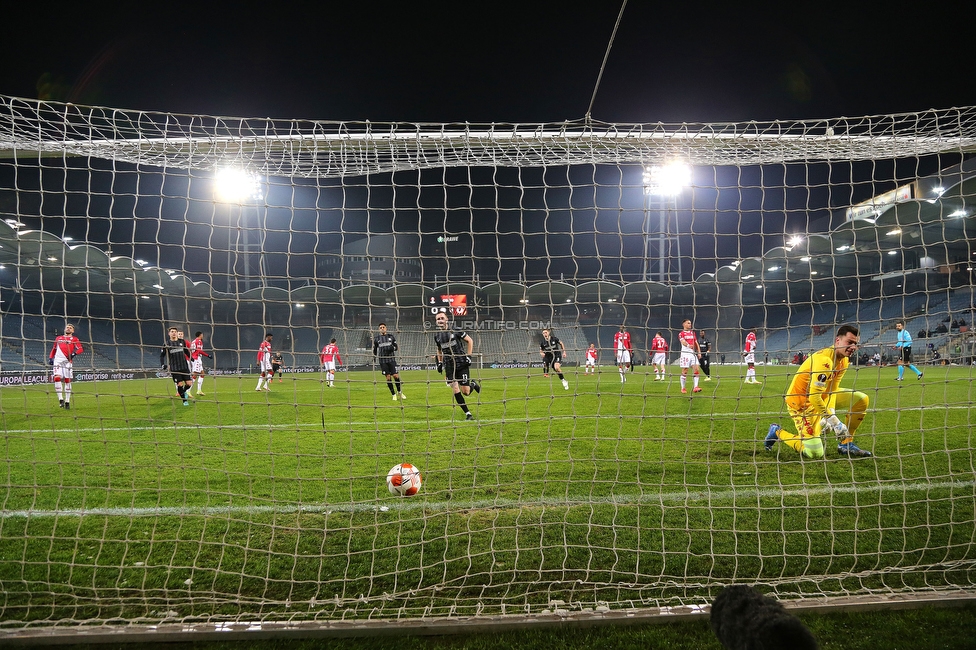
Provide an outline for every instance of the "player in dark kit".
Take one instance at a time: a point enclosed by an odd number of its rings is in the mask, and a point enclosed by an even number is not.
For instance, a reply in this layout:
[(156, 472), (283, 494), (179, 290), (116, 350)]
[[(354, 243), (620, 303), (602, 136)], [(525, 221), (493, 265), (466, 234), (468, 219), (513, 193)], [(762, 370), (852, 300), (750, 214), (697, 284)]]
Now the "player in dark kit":
[(437, 370), (444, 373), (446, 382), (452, 389), (455, 400), (465, 413), (468, 420), (473, 419), (473, 415), (467, 407), (464, 397), (470, 394), (472, 390), (480, 393), (481, 387), (476, 381), (470, 379), (470, 356), (473, 351), (473, 341), (469, 335), (457, 328), (450, 326), (446, 310), (442, 310), (436, 314), (435, 319), (437, 330), (434, 335), (434, 339), (436, 347)]
[(380, 333), (373, 338), (373, 354), (379, 364), (380, 371), (385, 375), (387, 384), (394, 401), (405, 399), (396, 365), (395, 353), (399, 350), (395, 335), (387, 333), (387, 327), (385, 323), (380, 323), (378, 327)]
[(189, 405), (187, 392), (192, 383), (190, 367), (190, 350), (185, 340), (180, 337), (176, 326), (168, 329), (169, 342), (162, 347), (160, 354), (160, 363), (163, 370), (169, 369), (172, 378), (176, 386), (177, 391), (185, 406)]
[(710, 372), (710, 359), (709, 355), (710, 351), (710, 343), (706, 336), (705, 330), (701, 330), (699, 334), (699, 343), (700, 355), (699, 360), (701, 369), (705, 376), (704, 381), (706, 382), (711, 381)]
[(269, 381), (273, 381), (274, 376), (277, 375), (280, 383), (282, 383), (281, 370), (284, 366), (282, 353), (277, 351), (272, 353), (271, 366), (271, 371)]
[(548, 369), (551, 366), (561, 381), (565, 390), (569, 390), (569, 385), (561, 370), (561, 363), (563, 356), (566, 352), (564, 344), (548, 329), (543, 329), (540, 350), (543, 360), (544, 368)]

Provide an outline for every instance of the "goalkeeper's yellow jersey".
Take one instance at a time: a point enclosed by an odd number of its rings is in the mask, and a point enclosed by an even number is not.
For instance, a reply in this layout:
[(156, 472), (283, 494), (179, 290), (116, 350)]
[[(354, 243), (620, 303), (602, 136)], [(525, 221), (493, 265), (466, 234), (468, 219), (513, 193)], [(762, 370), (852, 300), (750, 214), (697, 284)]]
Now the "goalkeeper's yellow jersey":
[(815, 415), (825, 414), (829, 408), (831, 395), (836, 392), (850, 362), (847, 356), (835, 361), (835, 351), (832, 346), (814, 353), (803, 362), (791, 381), (785, 400), (787, 407), (794, 412)]

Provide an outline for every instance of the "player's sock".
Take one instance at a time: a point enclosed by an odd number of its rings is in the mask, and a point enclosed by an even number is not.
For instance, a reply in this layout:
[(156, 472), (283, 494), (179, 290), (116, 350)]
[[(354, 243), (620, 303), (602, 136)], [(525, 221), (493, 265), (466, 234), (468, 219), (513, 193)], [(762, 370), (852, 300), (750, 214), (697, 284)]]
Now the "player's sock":
[(556, 374), (561, 381), (564, 380), (564, 376), (562, 372), (560, 372)]
[(455, 400), (465, 413), (471, 413), (467, 406), (465, 401), (464, 396), (460, 391), (454, 394)]
[(899, 364), (898, 369), (898, 380), (903, 379), (904, 371), (904, 366)]
[(396, 393), (402, 394), (402, 385), (401, 380), (397, 377), (395, 377), (394, 380), (396, 391)]
[(392, 381), (388, 380), (387, 383), (388, 388), (391, 394), (395, 396), (398, 393), (395, 389)]
[(259, 377), (255, 390), (261, 390), (265, 378), (263, 374)]
[(69, 404), (72, 390), (71, 379), (64, 379), (64, 399), (66, 404)]
[(681, 375), (680, 380), (680, 388), (683, 390), (687, 389), (686, 388), (686, 377), (685, 375)]
[(695, 373), (693, 377), (693, 388), (697, 388), (699, 384), (699, 377), (698, 373)]
[(908, 367), (912, 370), (912, 371), (916, 373), (917, 376), (920, 376), (922, 374), (920, 370), (913, 364)]
[(58, 395), (59, 401), (63, 402), (64, 393), (63, 392), (62, 383), (59, 379), (54, 382), (56, 394)]
[(204, 380), (203, 376), (199, 376), (197, 380), (197, 392), (202, 395), (203, 381)]

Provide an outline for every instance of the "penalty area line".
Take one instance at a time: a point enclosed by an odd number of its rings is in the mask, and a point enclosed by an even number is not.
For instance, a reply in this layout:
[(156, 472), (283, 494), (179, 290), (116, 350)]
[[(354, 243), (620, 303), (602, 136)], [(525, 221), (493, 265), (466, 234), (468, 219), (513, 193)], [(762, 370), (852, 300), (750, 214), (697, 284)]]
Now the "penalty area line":
[(744, 499), (774, 500), (781, 502), (785, 499), (854, 494), (921, 492), (931, 490), (971, 489), (976, 486), (976, 481), (911, 482), (870, 485), (852, 485), (824, 486), (783, 489), (773, 487), (669, 492), (654, 494), (622, 495), (579, 499), (537, 499), (526, 501), (503, 499), (468, 501), (428, 501), (421, 499), (385, 499), (361, 503), (248, 506), (187, 506), (134, 508), (98, 508), (43, 510), (0, 510), (0, 520), (17, 519), (46, 519), (62, 517), (113, 517), (136, 518), (151, 517), (285, 515), (300, 513), (316, 514), (425, 511), (444, 512), (449, 511), (519, 509), (529, 507), (576, 507), (594, 505), (660, 505), (700, 503), (732, 502)]

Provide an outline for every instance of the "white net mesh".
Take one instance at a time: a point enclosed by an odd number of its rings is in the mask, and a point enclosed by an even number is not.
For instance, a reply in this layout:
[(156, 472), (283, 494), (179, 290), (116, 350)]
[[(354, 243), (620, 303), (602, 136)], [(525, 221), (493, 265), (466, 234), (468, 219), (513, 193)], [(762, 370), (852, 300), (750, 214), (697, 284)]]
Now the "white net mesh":
[[(216, 118), (64, 105), (1, 97), (0, 107), (0, 280), (4, 481), (0, 517), (0, 628), (9, 631), (69, 624), (442, 618), (705, 604), (727, 583), (759, 583), (788, 598), (886, 597), (973, 589), (974, 556), (972, 265), (974, 108), (800, 122), (683, 125), (557, 124), (547, 125), (389, 124)], [(869, 397), (870, 408), (854, 439), (872, 458), (841, 458), (828, 438), (826, 460), (804, 461), (784, 444), (762, 449), (769, 423), (792, 426), (782, 399), (800, 358), (831, 345), (840, 323), (857, 324), (862, 346), (843, 384)], [(482, 388), (457, 399), (436, 369), (433, 312), (443, 307), (473, 342), (472, 374)], [(204, 338), (204, 376), (184, 405), (159, 357), (170, 326)], [(677, 333), (686, 317), (709, 343), (709, 371), (680, 380)], [(86, 350), (75, 358), (70, 392), (48, 367), (52, 346), (69, 322)], [(423, 484), (417, 497), (394, 497), (386, 487), (387, 471), (403, 461), (421, 468)], [(381, 321), (397, 339), (397, 372), (388, 374), (372, 351)], [(665, 191), (649, 168), (678, 160), (692, 167), (684, 186)], [(258, 348), (269, 332), (281, 360), (272, 384), (259, 379)], [(895, 367), (895, 321), (914, 337), (914, 366)], [(566, 349), (560, 368), (549, 365), (540, 347), (542, 328), (551, 328)], [(659, 330), (671, 348), (664, 373), (651, 367), (650, 341)], [(617, 364), (614, 338), (622, 324), (632, 336), (632, 365)], [(758, 333), (755, 385), (742, 348), (749, 330)], [(333, 376), (319, 355), (334, 338), (339, 354)]]

